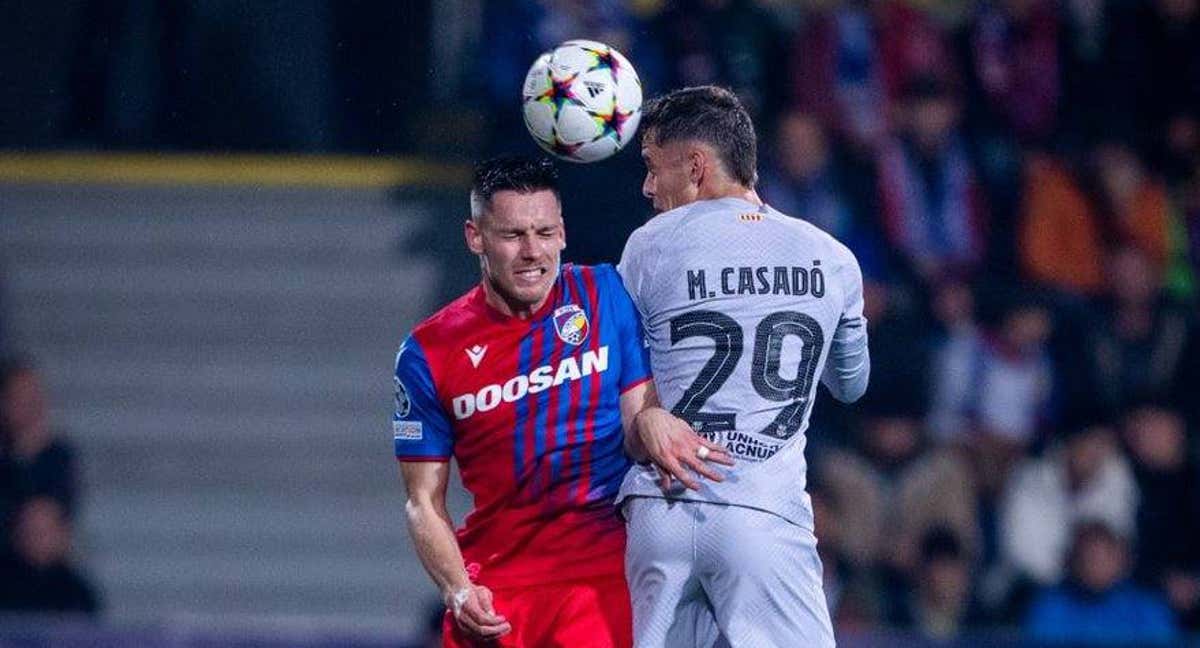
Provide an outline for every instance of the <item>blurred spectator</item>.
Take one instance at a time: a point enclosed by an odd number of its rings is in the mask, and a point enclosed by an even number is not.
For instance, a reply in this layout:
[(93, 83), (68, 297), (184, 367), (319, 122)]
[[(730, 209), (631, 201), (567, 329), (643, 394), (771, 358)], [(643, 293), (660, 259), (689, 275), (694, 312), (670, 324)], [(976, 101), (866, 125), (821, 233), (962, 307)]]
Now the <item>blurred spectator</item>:
[(1128, 136), (1128, 125), (1136, 120), (1136, 78), (1141, 72), (1137, 44), (1138, 36), (1128, 7), (1139, 3), (1123, 3), (1106, 0), (1062, 0), (1058, 3), (1062, 34), (1059, 51), (1062, 92), (1058, 139), (1075, 146), (1085, 145), (1117, 132)]
[(949, 278), (935, 287), (931, 301), (931, 311), (937, 327), (932, 346), (931, 376), (931, 404), (927, 424), (934, 438), (941, 441), (963, 434), (967, 427), (966, 417), (952, 405), (953, 396), (962, 394), (960, 383), (970, 370), (970, 360), (982, 335), (976, 320), (974, 295), (967, 283)]
[(765, 121), (777, 112), (780, 104), (780, 84), (775, 83), (777, 62), (783, 58), (783, 33), (771, 15), (752, 0), (666, 0), (665, 8), (654, 22), (653, 32), (666, 62), (665, 88), (715, 84), (727, 86), (737, 94), (757, 120)]
[(1096, 294), (1102, 289), (1101, 239), (1092, 205), (1077, 179), (1076, 172), (1059, 159), (1046, 155), (1035, 155), (1027, 159), (1018, 236), (1021, 253), (1020, 262), (1027, 277), (1044, 285), (1075, 296)]
[(959, 105), (949, 85), (932, 77), (922, 77), (906, 86), (899, 114), (899, 133), (885, 142), (879, 153), (879, 185), (882, 219), (891, 244), (922, 285), (932, 285), (951, 273), (971, 273), (983, 260), (986, 242), (985, 225), (986, 219), (983, 195), (958, 131)]
[(853, 250), (865, 277), (877, 279), (884, 275), (884, 250), (880, 234), (864, 216), (865, 210), (853, 203), (845, 187), (845, 172), (836, 164), (827, 134), (814, 114), (791, 110), (780, 119), (772, 164), (764, 171), (761, 190), (766, 201), (781, 212), (811, 222)]
[(71, 548), (71, 528), (65, 512), (58, 501), (49, 497), (35, 497), (25, 502), (18, 510), (13, 527), (14, 556), (0, 564), (0, 611), (76, 613), (95, 614), (100, 610), (97, 595), (85, 576), (72, 565), (69, 555)]
[(1164, 186), (1149, 174), (1134, 151), (1125, 144), (1109, 142), (1092, 148), (1085, 165), (1074, 169), (1051, 157), (1035, 156), (1027, 164), (1019, 238), (1023, 269), (1028, 277), (1045, 285), (1075, 296), (1099, 295), (1105, 284), (1104, 267), (1105, 251), (1115, 245), (1128, 245), (1138, 248), (1150, 259), (1157, 276), (1161, 277), (1168, 260), (1168, 201)]
[(982, 123), (983, 130), (1010, 132), (1022, 141), (1043, 141), (1054, 132), (1061, 94), (1058, 53), (1060, 28), (1054, 3), (1049, 0), (994, 0), (983, 4), (970, 35), (971, 74), (969, 78), (969, 115)]
[(943, 325), (946, 335), (935, 348), (932, 407), (928, 421), (933, 435), (940, 442), (956, 449), (970, 466), (978, 508), (977, 517), (981, 538), (980, 558), (990, 564), (998, 554), (998, 502), (1016, 464), (1035, 443), (1039, 429), (1048, 417), (1054, 371), (1045, 346), (1050, 329), (1050, 318), (1045, 308), (1033, 298), (1009, 299), (996, 325), (983, 329), (975, 322), (973, 293), (963, 284), (951, 281), (939, 287), (934, 298), (935, 313)]
[(9, 473), (7, 478), (0, 477), (0, 481), (9, 481), (14, 490), (11, 496), (16, 502), (35, 496), (47, 496), (56, 500), (69, 518), (74, 511), (77, 497), (77, 483), (74, 452), (70, 445), (50, 428), (45, 397), (40, 377), (32, 364), (20, 357), (0, 362), (0, 469)]
[(1146, 49), (1136, 77), (1141, 85), (1137, 98), (1142, 112), (1142, 123), (1149, 132), (1145, 134), (1162, 158), (1163, 166), (1175, 177), (1185, 177), (1191, 171), (1190, 164), (1200, 152), (1200, 3), (1196, 0), (1155, 0), (1140, 3), (1137, 19), (1137, 45)]
[(950, 48), (946, 34), (930, 16), (906, 3), (887, 0), (850, 0), (833, 4), (830, 9), (812, 15), (796, 36), (791, 50), (792, 101), (803, 110), (819, 115), (825, 123), (831, 124), (855, 146), (872, 148), (889, 128), (889, 110), (905, 86), (914, 78), (925, 75), (946, 77), (951, 75)]
[[(925, 380), (913, 380), (912, 376), (927, 376), (930, 368), (930, 350), (928, 345), (920, 343), (927, 335), (927, 324), (921, 316), (919, 307), (913, 295), (899, 286), (887, 284), (867, 278), (864, 282), (864, 315), (867, 320), (871, 346), (872, 382), (863, 398), (847, 411), (828, 401), (828, 407), (815, 407), (813, 425), (827, 425), (826, 416), (834, 412), (844, 413), (844, 425), (838, 427), (840, 445), (852, 446), (862, 442), (860, 417), (879, 412), (902, 412), (914, 416), (923, 416), (928, 407), (929, 386)], [(814, 451), (818, 451), (827, 440), (826, 435), (819, 435), (812, 440)]]
[(1182, 623), (1192, 631), (1200, 627), (1200, 467), (1190, 452), (1184, 421), (1178, 412), (1150, 401), (1135, 405), (1124, 418), (1122, 433), (1134, 465), (1134, 472), (1141, 495), (1137, 515), (1138, 548), (1135, 573), (1142, 583), (1165, 592), (1168, 601)]
[(1188, 179), (1177, 186), (1173, 201), (1176, 208), (1172, 224), (1171, 251), (1171, 262), (1167, 270), (1166, 287), (1168, 294), (1182, 302), (1188, 303), (1196, 301), (1197, 293), (1200, 288), (1200, 152), (1195, 158), (1193, 171)]
[(885, 63), (879, 40), (877, 17), (880, 11), (874, 0), (852, 0), (835, 4), (829, 11), (812, 15), (795, 39), (791, 57), (793, 84), (792, 99), (801, 110), (819, 115), (823, 122), (832, 125), (851, 142), (866, 147), (877, 141), (888, 126), (887, 106), (890, 95), (884, 72)]
[(935, 359), (933, 405), (930, 415), (932, 429), (941, 441), (972, 442), (980, 437), (995, 439), (1013, 447), (1017, 455), (1033, 442), (1040, 425), (1048, 418), (1054, 380), (1054, 367), (1045, 348), (1052, 329), (1051, 313), (1035, 299), (1022, 295), (1004, 307), (997, 326), (989, 333), (977, 327), (971, 314), (973, 299), (963, 284), (951, 283), (940, 288), (934, 303), (943, 317), (950, 321), (949, 335), (936, 351)]
[(898, 597), (890, 621), (895, 626), (914, 631), (925, 637), (935, 639), (952, 639), (980, 623), (981, 617), (972, 600), (971, 589), (971, 562), (957, 535), (948, 528), (935, 527), (928, 530), (920, 540), (919, 559), (912, 577)]
[(1023, 143), (1045, 142), (1055, 133), (1062, 90), (1058, 49), (1061, 31), (1053, 0), (992, 0), (984, 3), (965, 3), (976, 7), (974, 19), (964, 33), (960, 44), (965, 62), (965, 128), (970, 146), (978, 165), (980, 181), (986, 192), (989, 211), (989, 231), (1004, 234), (990, 240), (987, 247), (989, 276), (1015, 279), (1017, 251), (1013, 233), (1019, 204)]
[(881, 616), (879, 587), (872, 577), (871, 570), (863, 568), (847, 554), (845, 546), (847, 539), (843, 517), (847, 514), (846, 503), (816, 479), (810, 479), (806, 489), (811, 498), (818, 541), (818, 552), (823, 568), (823, 588), (831, 617), (837, 630), (872, 628), (877, 625)]
[(1026, 619), (1025, 628), (1030, 638), (1036, 641), (1075, 644), (1133, 645), (1166, 644), (1178, 639), (1178, 632), (1170, 610), (1158, 595), (1131, 584), (1127, 579), (1129, 552), (1127, 541), (1102, 522), (1086, 522), (1075, 530), (1070, 555), (1071, 574), (1066, 582), (1042, 592), (1035, 600)]
[(924, 452), (920, 416), (900, 403), (892, 403), (895, 409), (870, 411), (863, 425), (859, 452), (841, 450), (828, 453), (817, 469), (835, 500), (853, 503), (841, 509), (838, 526), (844, 530), (842, 548), (848, 561), (860, 567), (882, 566), (904, 573), (913, 570), (918, 559), (920, 541), (928, 529), (939, 526), (949, 528), (972, 555), (977, 544), (976, 499), (973, 479), (967, 465), (950, 452)]
[(1004, 495), (1000, 512), (1000, 539), (1003, 564), (1014, 571), (1017, 579), (1028, 578), (1041, 585), (1053, 584), (1063, 577), (1072, 530), (1080, 520), (1101, 520), (1123, 538), (1132, 538), (1138, 498), (1138, 491), (1129, 464), (1119, 451), (1112, 429), (1103, 423), (1084, 422), (1067, 429), (1067, 436), (1059, 446), (1050, 448), (1044, 457), (1028, 459), (1015, 470)]
[(1123, 247), (1111, 254), (1106, 265), (1108, 298), (1099, 311), (1097, 320), (1083, 335), (1084, 360), (1087, 364), (1086, 380), (1079, 383), (1080, 391), (1071, 400), (1078, 402), (1089, 402), (1115, 414), (1125, 409), (1132, 399), (1148, 397), (1184, 400), (1195, 396), (1194, 387), (1182, 379), (1186, 367), (1198, 359), (1187, 357), (1196, 347), (1193, 321), (1189, 313), (1164, 301), (1161, 286), (1161, 276), (1146, 255), (1136, 248)]

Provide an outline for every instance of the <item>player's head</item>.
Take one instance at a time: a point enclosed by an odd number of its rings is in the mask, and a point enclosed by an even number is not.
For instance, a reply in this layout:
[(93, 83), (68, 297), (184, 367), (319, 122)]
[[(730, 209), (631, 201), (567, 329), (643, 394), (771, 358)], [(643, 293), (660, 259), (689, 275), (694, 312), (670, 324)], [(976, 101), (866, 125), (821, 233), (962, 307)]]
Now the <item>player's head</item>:
[(734, 93), (711, 85), (677, 90), (650, 101), (644, 109), (642, 119), (642, 154), (648, 168), (642, 191), (657, 211), (666, 211), (701, 199), (714, 188), (725, 186), (752, 189), (756, 182), (756, 136), (751, 117)]
[(1097, 519), (1080, 521), (1075, 527), (1068, 557), (1073, 580), (1089, 592), (1096, 594), (1107, 592), (1124, 578), (1127, 572), (1129, 559), (1128, 546), (1124, 538), (1107, 522)]
[(466, 241), (469, 249), (480, 258), (484, 285), (499, 306), (518, 316), (529, 314), (543, 303), (557, 278), (561, 252), (565, 246), (565, 234), (561, 213), (557, 171), (549, 159), (520, 156), (504, 156), (484, 161), (476, 166), (470, 197), (471, 217), (465, 224)]
[(27, 431), (37, 431), (45, 421), (46, 411), (45, 397), (37, 370), (31, 361), (22, 357), (12, 357), (0, 360), (0, 437), (23, 434)]

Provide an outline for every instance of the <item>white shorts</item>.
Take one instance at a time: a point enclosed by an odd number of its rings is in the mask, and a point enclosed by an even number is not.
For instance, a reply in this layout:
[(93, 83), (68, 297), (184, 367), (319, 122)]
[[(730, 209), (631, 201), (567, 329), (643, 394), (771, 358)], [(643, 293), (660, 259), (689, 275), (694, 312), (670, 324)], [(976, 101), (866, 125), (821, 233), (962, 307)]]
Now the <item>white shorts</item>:
[(822, 569), (813, 533), (768, 512), (744, 507), (632, 496), (622, 505), (628, 528), (626, 572), (632, 598), (634, 645), (638, 648), (707, 648), (718, 646), (757, 648), (834, 647), (835, 643), (822, 584)]

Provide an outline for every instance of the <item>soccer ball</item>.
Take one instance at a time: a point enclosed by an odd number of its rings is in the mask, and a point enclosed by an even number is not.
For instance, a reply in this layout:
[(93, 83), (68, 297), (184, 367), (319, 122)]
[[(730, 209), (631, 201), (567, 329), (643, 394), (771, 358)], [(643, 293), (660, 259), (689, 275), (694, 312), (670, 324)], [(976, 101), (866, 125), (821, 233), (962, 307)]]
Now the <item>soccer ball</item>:
[(523, 88), (523, 111), (525, 123), (530, 133), (541, 148), (562, 159), (581, 163), (602, 160), (616, 153), (633, 138), (640, 120), (642, 99), (641, 82), (629, 61), (615, 49), (596, 41), (570, 40), (539, 56), (527, 73)]

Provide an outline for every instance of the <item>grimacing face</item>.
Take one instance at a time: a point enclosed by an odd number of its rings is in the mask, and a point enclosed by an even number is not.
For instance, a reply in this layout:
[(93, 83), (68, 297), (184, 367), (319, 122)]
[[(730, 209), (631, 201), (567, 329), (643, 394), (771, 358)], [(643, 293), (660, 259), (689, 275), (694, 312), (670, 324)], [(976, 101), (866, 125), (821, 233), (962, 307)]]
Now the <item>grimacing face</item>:
[(545, 190), (523, 193), (511, 190), (503, 190), (493, 194), (488, 210), (477, 219), (469, 219), (464, 226), (468, 249), (480, 257), (483, 279), (488, 288), (510, 315), (529, 315), (543, 304), (557, 279), (562, 251), (565, 247), (565, 233), (559, 200), (553, 191)]
[(690, 146), (688, 142), (674, 141), (660, 145), (654, 142), (653, 137), (647, 136), (643, 141), (642, 154), (647, 170), (642, 189), (643, 195), (651, 201), (655, 211), (661, 213), (694, 202), (699, 194), (699, 187), (693, 179), (693, 167), (694, 161), (689, 154)]

